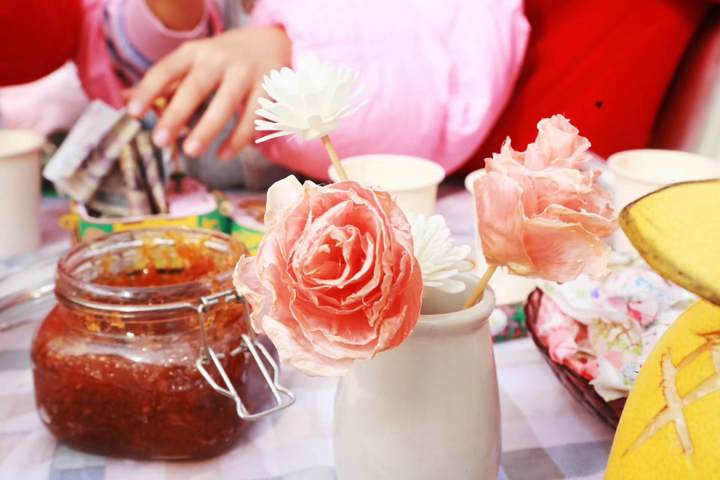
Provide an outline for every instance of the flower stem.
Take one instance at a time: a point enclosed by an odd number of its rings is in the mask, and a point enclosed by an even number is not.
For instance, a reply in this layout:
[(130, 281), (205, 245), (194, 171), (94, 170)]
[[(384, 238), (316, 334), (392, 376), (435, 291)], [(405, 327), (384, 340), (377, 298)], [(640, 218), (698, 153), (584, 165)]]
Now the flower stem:
[(347, 174), (344, 168), (341, 163), (338, 155), (328, 135), (324, 135), (326, 136), (321, 137), (322, 142), (327, 151), (329, 156), (336, 171), (338, 175), (341, 180), (346, 181), (349, 179)]
[(470, 296), (465, 303), (464, 306), (465, 309), (469, 308), (476, 304), (483, 294), (488, 285), (490, 280), (497, 269), (497, 265), (489, 265), (482, 277)]

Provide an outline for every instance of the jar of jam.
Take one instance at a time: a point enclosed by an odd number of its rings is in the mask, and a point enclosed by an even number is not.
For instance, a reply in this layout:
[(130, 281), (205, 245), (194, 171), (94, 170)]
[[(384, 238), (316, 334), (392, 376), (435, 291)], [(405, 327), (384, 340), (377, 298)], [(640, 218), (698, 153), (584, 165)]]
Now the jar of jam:
[(234, 262), (244, 253), (224, 234), (202, 230), (178, 229), (150, 229), (117, 233), (74, 247), (58, 263), (55, 291), (57, 304), (39, 327), (33, 342), (32, 354), (36, 401), (41, 419), (57, 438), (79, 449), (108, 455), (163, 459), (193, 459), (210, 457), (229, 449), (241, 437), (248, 420), (254, 420), (292, 404), (294, 396), (277, 382), (278, 368), (267, 344), (253, 336), (248, 326), (246, 306), (231, 287)]

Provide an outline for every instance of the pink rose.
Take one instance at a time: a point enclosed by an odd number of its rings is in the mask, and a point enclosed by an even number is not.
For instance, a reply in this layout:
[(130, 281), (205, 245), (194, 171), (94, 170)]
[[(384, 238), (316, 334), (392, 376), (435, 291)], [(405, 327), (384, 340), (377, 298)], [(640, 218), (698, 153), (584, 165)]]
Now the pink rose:
[(616, 228), (609, 194), (597, 185), (597, 173), (582, 171), (578, 169), (589, 143), (577, 134), (577, 130), (562, 117), (557, 115), (539, 122), (538, 139), (523, 153), (515, 152), (507, 141), (500, 154), (487, 161), (485, 174), (475, 182), (475, 198), (478, 226), (483, 251), (489, 265), (506, 265), (515, 274), (562, 282), (572, 280), (583, 272), (596, 276), (605, 272), (611, 249), (601, 240), (612, 234)]
[(267, 233), (260, 246), (256, 257), (245, 257), (237, 264), (234, 280), (238, 292), (246, 297), (252, 307), (251, 320), (254, 329), (267, 335), (278, 349), (282, 361), (306, 373), (314, 375), (339, 375), (346, 372), (354, 360), (372, 358), (376, 353), (399, 345), (411, 332), (419, 318), (422, 293), (422, 274), (414, 256), (410, 227), (403, 213), (386, 192), (372, 190), (354, 182), (341, 182), (321, 187), (309, 181), (302, 185), (292, 175), (269, 188), (265, 221)]
[(535, 141), (527, 146), (525, 152), (516, 151), (512, 148), (510, 138), (506, 139), (502, 146), (500, 154), (494, 154), (489, 163), (499, 163), (516, 162), (532, 170), (540, 170), (551, 167), (579, 169), (584, 165), (589, 157), (587, 152), (591, 145), (588, 139), (579, 135), (579, 131), (563, 115), (556, 115), (540, 120), (537, 125), (538, 131)]
[(572, 125), (568, 119), (561, 115), (556, 115), (540, 120), (537, 125), (538, 133), (534, 143), (545, 161), (544, 166), (550, 166), (570, 168), (580, 168), (586, 161), (588, 156), (587, 152), (591, 145), (588, 139), (579, 135), (578, 129)]

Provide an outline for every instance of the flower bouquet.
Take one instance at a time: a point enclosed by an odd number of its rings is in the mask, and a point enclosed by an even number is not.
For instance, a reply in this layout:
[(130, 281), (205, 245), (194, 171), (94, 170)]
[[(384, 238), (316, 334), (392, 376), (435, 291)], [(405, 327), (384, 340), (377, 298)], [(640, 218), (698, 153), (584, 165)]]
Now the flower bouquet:
[(329, 136), (340, 118), (354, 110), (356, 74), (312, 60), (294, 71), (287, 69), (269, 74), (264, 83), (265, 90), (275, 101), (262, 101), (258, 129), (279, 131), (270, 137), (296, 134), (304, 140), (322, 139), (342, 181), (323, 186), (289, 177), (274, 184), (268, 191), (265, 219), (266, 233), (255, 257), (245, 257), (237, 264), (234, 281), (237, 290), (250, 303), (252, 328), (267, 335), (277, 348), (282, 362), (310, 375), (341, 375), (335, 406), (335, 450), (338, 479), (496, 478), (500, 453), (500, 419), (498, 393), (488, 318), (494, 306), (493, 294), (485, 288), (496, 266), (505, 265), (517, 273), (564, 281), (586, 271), (599, 274), (607, 264), (608, 249), (599, 239), (614, 231), (607, 196), (596, 184), (596, 175), (580, 171), (583, 160), (570, 124), (560, 116), (540, 123), (545, 131), (542, 141), (524, 153), (514, 152), (507, 142), (500, 155), (488, 160), (487, 174), (478, 181), (476, 200), (480, 235), (490, 268), (481, 280), (470, 273), (469, 246), (455, 246), (442, 216), (422, 217), (403, 212), (388, 192), (347, 178)]

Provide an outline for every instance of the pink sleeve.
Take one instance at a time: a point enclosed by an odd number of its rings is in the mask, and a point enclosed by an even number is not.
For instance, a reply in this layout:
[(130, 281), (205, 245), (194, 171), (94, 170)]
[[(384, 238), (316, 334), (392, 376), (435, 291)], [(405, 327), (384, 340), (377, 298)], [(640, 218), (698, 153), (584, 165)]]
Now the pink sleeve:
[(206, 18), (194, 30), (182, 32), (169, 30), (151, 13), (144, 0), (83, 0), (84, 16), (79, 50), (75, 60), (83, 87), (90, 99), (100, 99), (116, 107), (120, 107), (123, 103), (120, 93), (123, 89), (137, 82), (145, 71), (156, 61), (186, 41), (204, 37), (222, 30), (222, 22), (220, 14), (212, 0), (207, 0)]
[(90, 99), (100, 99), (113, 106), (119, 107), (123, 104), (120, 92), (124, 87), (119, 78), (115, 75), (109, 53), (104, 39), (103, 16), (103, 0), (83, 0), (83, 22), (80, 34), (80, 44), (75, 60), (78, 70), (78, 74), (84, 90)]
[[(522, 0), (446, 0), (442, 2), (389, 2), (385, 0), (261, 0), (253, 13), (253, 24), (282, 26), (292, 41), (294, 61), (311, 51), (322, 60), (352, 67), (361, 73), (360, 86), (368, 102), (359, 112), (346, 119), (332, 137), (341, 157), (369, 153), (398, 153), (421, 156), (439, 162), (449, 174), (458, 169), (482, 141), (492, 126), (509, 96), (522, 62), (529, 33), (529, 27), (522, 10)], [(329, 161), (319, 141), (301, 144), (294, 140), (281, 140), (260, 144), (265, 154), (274, 161), (312, 177), (326, 179)]]
[(123, 15), (126, 20), (123, 25), (128, 40), (138, 51), (142, 55), (153, 63), (172, 51), (184, 42), (205, 37), (212, 33), (214, 24), (219, 24), (219, 17), (215, 3), (211, 0), (205, 0), (206, 7), (203, 19), (193, 30), (185, 31), (177, 31), (171, 30), (164, 26), (151, 11), (147, 5), (146, 0), (113, 0), (124, 10)]

